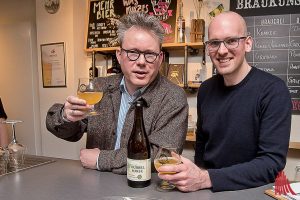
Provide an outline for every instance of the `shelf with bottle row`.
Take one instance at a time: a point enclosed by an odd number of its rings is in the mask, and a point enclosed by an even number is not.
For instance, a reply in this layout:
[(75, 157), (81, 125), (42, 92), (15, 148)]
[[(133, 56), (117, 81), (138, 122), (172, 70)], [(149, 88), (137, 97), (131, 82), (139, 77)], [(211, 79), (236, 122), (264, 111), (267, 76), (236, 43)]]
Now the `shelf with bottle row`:
[(300, 142), (290, 142), (289, 145), (289, 149), (296, 149), (300, 150)]
[[(184, 47), (188, 47), (194, 49), (204, 49), (204, 43), (202, 42), (196, 42), (194, 43), (188, 42), (186, 43), (163, 43), (162, 45), (162, 49), (165, 50), (170, 50), (183, 49)], [(105, 48), (93, 48), (85, 50), (88, 52), (97, 52), (101, 54), (107, 54), (115, 52), (119, 47), (109, 47)]]
[[(205, 64), (205, 46), (203, 42), (188, 42), (186, 43), (163, 43), (162, 46), (163, 51), (169, 52), (170, 51), (179, 50), (184, 52), (183, 59), (184, 57), (184, 79), (183, 84), (179, 84), (180, 87), (187, 89), (193, 89), (191, 90), (197, 89), (200, 85), (201, 84), (196, 84), (188, 81), (187, 79), (188, 69), (188, 55), (191, 54), (195, 55), (200, 54), (204, 55), (202, 63)], [(106, 62), (108, 66), (108, 60), (110, 55), (114, 53), (120, 47), (108, 47), (106, 48), (98, 48), (88, 49), (87, 52), (92, 54), (93, 59), (92, 66), (95, 66), (95, 57), (96, 53), (105, 56)], [(203, 50), (202, 52), (199, 50)]]

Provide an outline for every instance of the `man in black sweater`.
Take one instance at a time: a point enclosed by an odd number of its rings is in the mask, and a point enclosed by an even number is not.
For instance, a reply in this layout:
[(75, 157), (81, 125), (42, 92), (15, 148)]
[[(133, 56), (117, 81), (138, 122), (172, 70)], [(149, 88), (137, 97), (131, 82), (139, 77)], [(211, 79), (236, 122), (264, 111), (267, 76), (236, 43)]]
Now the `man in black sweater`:
[[(214, 191), (236, 190), (260, 186), (274, 181), (276, 176), (285, 166), (289, 142), (291, 123), (291, 101), (288, 89), (282, 80), (274, 76), (249, 65), (245, 58), (245, 53), (251, 51), (253, 40), (247, 33), (246, 23), (241, 16), (233, 12), (225, 12), (215, 17), (209, 26), (208, 33), (209, 39), (206, 43), (206, 49), (219, 74), (204, 82), (199, 89), (197, 101), (197, 111), (198, 115), (195, 156), (195, 164), (186, 158), (182, 158), (182, 164), (175, 166), (164, 166), (159, 169), (159, 177), (175, 184), (180, 191), (193, 191), (206, 188), (210, 188)], [(160, 173), (167, 171), (179, 172), (173, 175)]]

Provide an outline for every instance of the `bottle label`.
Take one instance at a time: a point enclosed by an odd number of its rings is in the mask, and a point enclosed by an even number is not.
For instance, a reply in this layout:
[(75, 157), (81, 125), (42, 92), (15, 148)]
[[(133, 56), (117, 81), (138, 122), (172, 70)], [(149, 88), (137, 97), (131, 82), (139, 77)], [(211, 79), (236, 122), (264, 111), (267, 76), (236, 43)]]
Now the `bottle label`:
[(151, 179), (151, 159), (140, 160), (136, 160), (127, 158), (127, 178), (132, 181), (146, 181)]

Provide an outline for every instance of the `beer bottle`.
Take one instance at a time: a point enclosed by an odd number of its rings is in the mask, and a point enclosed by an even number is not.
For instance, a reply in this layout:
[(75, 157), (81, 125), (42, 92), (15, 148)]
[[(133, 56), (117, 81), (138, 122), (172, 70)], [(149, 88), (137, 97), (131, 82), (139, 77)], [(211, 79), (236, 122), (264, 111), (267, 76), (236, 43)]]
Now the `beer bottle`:
[[(95, 67), (91, 66), (89, 69), (89, 78), (92, 79), (96, 77), (98, 77), (98, 71), (97, 67)], [(94, 67), (94, 71), (93, 69)]]
[(135, 102), (135, 110), (134, 123), (132, 131), (128, 142), (127, 157), (127, 182), (130, 187), (139, 188), (145, 187), (151, 184), (151, 160), (150, 151), (151, 153), (149, 141), (145, 130), (143, 118), (143, 107), (145, 104), (144, 100), (141, 98)]
[(185, 41), (185, 20), (183, 14), (183, 4), (182, 0), (181, 0), (179, 4), (179, 15), (177, 19), (177, 42), (180, 43), (184, 43)]

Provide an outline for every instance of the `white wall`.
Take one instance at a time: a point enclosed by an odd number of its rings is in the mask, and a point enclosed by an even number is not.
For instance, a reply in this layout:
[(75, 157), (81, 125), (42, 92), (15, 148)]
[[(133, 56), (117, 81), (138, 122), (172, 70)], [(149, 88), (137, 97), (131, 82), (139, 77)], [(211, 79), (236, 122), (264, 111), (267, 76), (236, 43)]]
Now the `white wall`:
[[(74, 159), (78, 159), (79, 155), (79, 149), (82, 147), (80, 142), (78, 143), (72, 143), (57, 138), (47, 131), (45, 124), (45, 117), (48, 110), (54, 103), (64, 103), (67, 96), (76, 94), (76, 87), (77, 83), (76, 78), (81, 66), (85, 59), (85, 54), (83, 51), (83, 43), (79, 42), (84, 38), (83, 32), (84, 26), (82, 23), (84, 22), (85, 5), (85, 1), (79, 0), (74, 1), (66, 0), (61, 0), (60, 10), (55, 14), (48, 14), (44, 8), (44, 1), (36, 1), (36, 13), (37, 35), (37, 42), (38, 54), (40, 54), (40, 45), (43, 44), (58, 42), (65, 42), (66, 73), (67, 87), (63, 88), (42, 88), (41, 63), (40, 56), (38, 57), (40, 101), (41, 120), (42, 147), (43, 155), (57, 157), (69, 158)], [(80, 5), (82, 10), (78, 12)]]
[(40, 116), (39, 109), (39, 97), (37, 85), (37, 67), (36, 44), (35, 10), (35, 1), (31, 0), (15, 1), (0, 1), (0, 57), (0, 95), (9, 119), (16, 119), (24, 121), (16, 126), (17, 140), (21, 143), (27, 146), (27, 152), (33, 154), (41, 153), (41, 148), (40, 125), (39, 120)]

